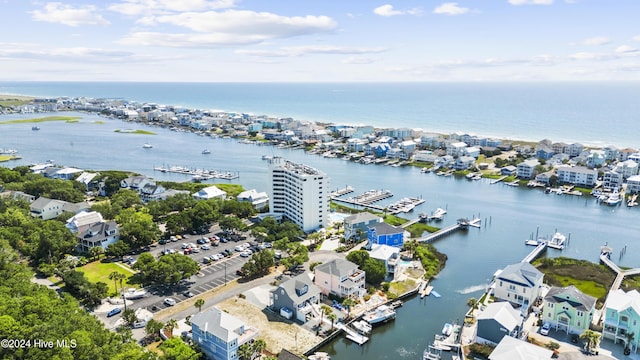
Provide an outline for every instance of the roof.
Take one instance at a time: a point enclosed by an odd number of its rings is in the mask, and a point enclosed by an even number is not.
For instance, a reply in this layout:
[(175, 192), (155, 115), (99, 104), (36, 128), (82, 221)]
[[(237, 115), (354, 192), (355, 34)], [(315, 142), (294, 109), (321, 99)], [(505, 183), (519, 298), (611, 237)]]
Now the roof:
[(372, 258), (386, 261), (394, 256), (394, 254), (399, 254), (399, 247), (390, 246), (383, 244), (373, 244), (370, 253), (369, 251), (369, 256)]
[(97, 211), (93, 211), (89, 212), (84, 211), (75, 215), (71, 218), (67, 220), (67, 225), (77, 228), (95, 223), (102, 222), (103, 218), (101, 214)]
[(284, 348), (282, 348), (277, 358), (279, 360), (303, 360), (303, 358), (295, 354)]
[(372, 221), (373, 220), (379, 221), (380, 217), (369, 212), (365, 211), (363, 212), (358, 213), (349, 216), (344, 219), (344, 222), (351, 224), (353, 224)]
[(49, 204), (53, 202), (58, 204), (60, 206), (64, 205), (65, 202), (60, 200), (56, 200), (44, 197), (41, 196), (30, 204), (30, 207), (36, 209), (42, 209), (49, 205)]
[(395, 227), (387, 223), (383, 222), (379, 222), (370, 226), (370, 228), (371, 228), (375, 229), (376, 233), (376, 235), (380, 236), (381, 235), (388, 235), (402, 233), (405, 231), (401, 228)]
[(205, 188), (204, 188), (194, 194), (194, 197), (205, 198), (211, 198), (218, 197), (226, 195), (225, 191), (221, 190), (215, 186), (210, 186)]
[(553, 351), (544, 348), (509, 336), (504, 336), (500, 342), (489, 356), (489, 360), (534, 360), (549, 359), (553, 356)]
[(477, 318), (478, 321), (485, 320), (494, 320), (510, 331), (514, 330), (521, 322), (522, 320), (520, 312), (514, 309), (510, 303), (505, 301), (506, 302), (495, 302), (491, 303), (481, 312), (479, 314)]
[(528, 287), (532, 287), (545, 275), (528, 262), (521, 262), (515, 264), (509, 265), (503, 269), (498, 276), (498, 279), (522, 285)]
[(557, 303), (568, 302), (574, 309), (582, 311), (590, 311), (594, 306), (596, 302), (596, 298), (585, 294), (581, 292), (573, 285), (570, 285), (566, 287), (551, 287), (544, 299), (546, 302)]
[[(314, 284), (310, 278), (308, 273), (303, 273), (284, 282), (280, 284), (278, 288), (272, 291), (273, 292), (277, 291), (280, 289), (284, 289), (290, 299), (293, 300), (294, 304), (298, 304), (303, 302), (308, 299), (319, 295), (320, 291), (318, 287)], [(303, 293), (300, 292), (305, 286), (307, 287), (307, 291)]]
[(636, 314), (640, 315), (640, 293), (636, 290), (632, 290), (625, 293), (623, 290), (619, 289), (609, 293), (606, 301), (606, 305), (607, 309), (612, 309), (620, 312), (628, 309), (632, 309)]
[(199, 328), (201, 331), (209, 333), (218, 338), (223, 340), (228, 343), (234, 339), (238, 338), (240, 334), (238, 334), (235, 330), (245, 326), (244, 322), (214, 306), (207, 310), (207, 311), (195, 314), (191, 319), (191, 323)]
[(317, 266), (316, 266), (314, 270), (316, 272), (321, 272), (340, 277), (349, 275), (358, 268), (357, 265), (347, 260), (341, 259), (335, 259), (331, 261)]

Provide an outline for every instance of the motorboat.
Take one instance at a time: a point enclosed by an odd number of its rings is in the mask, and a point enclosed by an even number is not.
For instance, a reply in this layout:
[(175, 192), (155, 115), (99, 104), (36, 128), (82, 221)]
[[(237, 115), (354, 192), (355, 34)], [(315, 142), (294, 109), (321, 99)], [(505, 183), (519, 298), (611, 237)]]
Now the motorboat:
[(441, 349), (439, 349), (432, 345), (430, 345), (424, 350), (423, 355), (423, 360), (440, 360), (441, 358)]
[(558, 232), (556, 232), (547, 244), (548, 247), (561, 250), (564, 249), (566, 238), (567, 237), (563, 234)]
[(450, 323), (445, 323), (443, 328), (442, 330), (442, 334), (447, 337), (451, 335), (453, 331), (453, 325)]
[(395, 318), (397, 312), (389, 306), (385, 305), (381, 305), (376, 308), (367, 312), (363, 317), (363, 321), (364, 320), (371, 325), (378, 324)]
[(32, 126), (32, 130), (36, 131), (42, 129), (38, 126)]
[(363, 320), (359, 320), (352, 323), (352, 326), (361, 333), (365, 334), (369, 333), (372, 329), (371, 325), (367, 322)]
[(206, 149), (205, 148), (202, 152), (202, 154), (210, 154), (211, 152), (210, 150)]
[(615, 206), (619, 204), (622, 200), (622, 198), (618, 192), (616, 191), (615, 191), (604, 201), (607, 205), (611, 206)]
[(148, 143), (145, 143), (142, 147), (146, 149), (154, 148), (152, 147), (154, 146)]

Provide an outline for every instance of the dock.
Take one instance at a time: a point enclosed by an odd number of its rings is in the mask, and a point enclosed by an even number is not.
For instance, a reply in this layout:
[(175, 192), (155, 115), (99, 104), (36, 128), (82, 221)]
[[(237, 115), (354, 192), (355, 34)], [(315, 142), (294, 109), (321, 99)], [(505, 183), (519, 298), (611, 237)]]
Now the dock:
[(238, 172), (219, 170), (195, 169), (191, 169), (186, 167), (178, 166), (174, 166), (168, 167), (160, 166), (158, 167), (154, 167), (154, 170), (166, 173), (174, 173), (193, 176), (192, 177), (194, 181), (217, 179), (232, 180), (240, 177)]
[(330, 193), (330, 198), (334, 198), (342, 196), (353, 192), (354, 190), (351, 186), (347, 186), (344, 188), (335, 190)]
[(373, 205), (373, 203), (386, 199), (393, 196), (392, 192), (388, 190), (371, 190), (361, 194), (357, 195), (353, 197), (346, 198), (340, 198), (336, 197), (331, 199), (334, 201), (341, 202), (347, 204), (365, 207), (366, 208), (370, 208), (381, 212), (386, 211), (386, 208), (381, 206)]
[(347, 334), (346, 337), (359, 345), (363, 345), (365, 343), (369, 340), (369, 338), (363, 335), (362, 335), (355, 330), (351, 328), (347, 325), (341, 324), (343, 323), (339, 323), (334, 326), (340, 330), (342, 330)]
[(530, 263), (536, 258), (544, 251), (545, 251), (548, 243), (543, 241), (538, 244), (521, 262), (525, 262)]
[(503, 176), (499, 178), (491, 181), (490, 184), (495, 184), (500, 182), (507, 178), (509, 176)]
[(429, 296), (431, 293), (433, 289), (433, 286), (429, 285), (430, 286), (426, 286), (423, 290), (420, 291), (420, 298), (424, 298), (425, 296)]
[(425, 202), (425, 200), (420, 198), (404, 198), (399, 201), (391, 205), (387, 206), (388, 213), (392, 214), (396, 214), (402, 212), (411, 212), (417, 206)]
[(465, 230), (470, 226), (480, 228), (480, 217), (472, 220), (464, 219), (459, 219), (456, 224), (450, 226), (433, 233), (426, 236), (415, 239), (419, 242), (430, 243), (454, 232), (460, 230)]

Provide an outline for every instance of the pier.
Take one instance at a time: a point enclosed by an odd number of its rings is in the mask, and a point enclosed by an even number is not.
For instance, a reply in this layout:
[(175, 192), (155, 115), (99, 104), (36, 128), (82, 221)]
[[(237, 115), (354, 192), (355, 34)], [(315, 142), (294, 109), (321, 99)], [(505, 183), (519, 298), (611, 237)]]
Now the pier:
[[(382, 206), (373, 205), (373, 203), (393, 196), (392, 192), (388, 190), (371, 190), (362, 194), (351, 197), (345, 199), (336, 197), (332, 198), (333, 201), (341, 202), (347, 204), (365, 207), (382, 212), (386, 211), (386, 208)], [(340, 191), (346, 191), (347, 188)]]
[[(609, 293), (616, 291), (619, 289), (625, 276), (628, 276), (640, 274), (640, 268), (627, 269), (625, 270), (622, 269), (610, 259), (610, 254), (612, 253), (613, 249), (605, 245), (606, 246), (602, 246), (600, 256), (600, 261), (616, 273), (616, 277), (610, 288)], [(600, 313), (600, 318), (598, 322), (602, 322), (604, 315), (604, 311)], [(605, 301), (602, 308), (606, 309), (607, 304), (605, 299)]]
[(420, 198), (404, 198), (399, 201), (386, 207), (390, 214), (396, 214), (402, 212), (411, 212), (417, 206), (425, 202), (425, 200)]
[(454, 232), (462, 229), (466, 229), (470, 226), (480, 228), (480, 218), (471, 220), (465, 219), (459, 219), (456, 224), (450, 226), (442, 229), (438, 231), (423, 237), (417, 238), (416, 241), (426, 243), (430, 243), (447, 235)]
[(530, 263), (536, 258), (543, 252), (545, 251), (547, 246), (547, 242), (542, 241), (544, 242), (539, 242), (538, 245), (520, 262), (525, 262)]
[(330, 197), (331, 199), (345, 195), (353, 192), (355, 190), (350, 186), (346, 186), (345, 188), (339, 189), (336, 190), (330, 193)]
[(351, 328), (347, 325), (341, 323), (337, 323), (335, 326), (337, 329), (342, 330), (347, 334), (346, 337), (359, 345), (363, 345), (365, 343), (369, 340), (369, 338), (363, 335), (362, 335), (355, 330)]
[(507, 178), (509, 176), (503, 176), (499, 178), (491, 181), (490, 184), (495, 184), (500, 182)]

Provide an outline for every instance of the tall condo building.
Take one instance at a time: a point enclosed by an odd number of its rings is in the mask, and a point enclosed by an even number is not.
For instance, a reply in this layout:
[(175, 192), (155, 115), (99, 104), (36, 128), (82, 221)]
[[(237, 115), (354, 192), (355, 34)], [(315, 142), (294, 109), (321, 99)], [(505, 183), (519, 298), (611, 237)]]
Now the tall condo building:
[(293, 163), (278, 156), (269, 160), (271, 179), (270, 212), (280, 214), (285, 218), (297, 224), (306, 232), (323, 227), (328, 223), (329, 203), (329, 179), (326, 174), (306, 165)]

